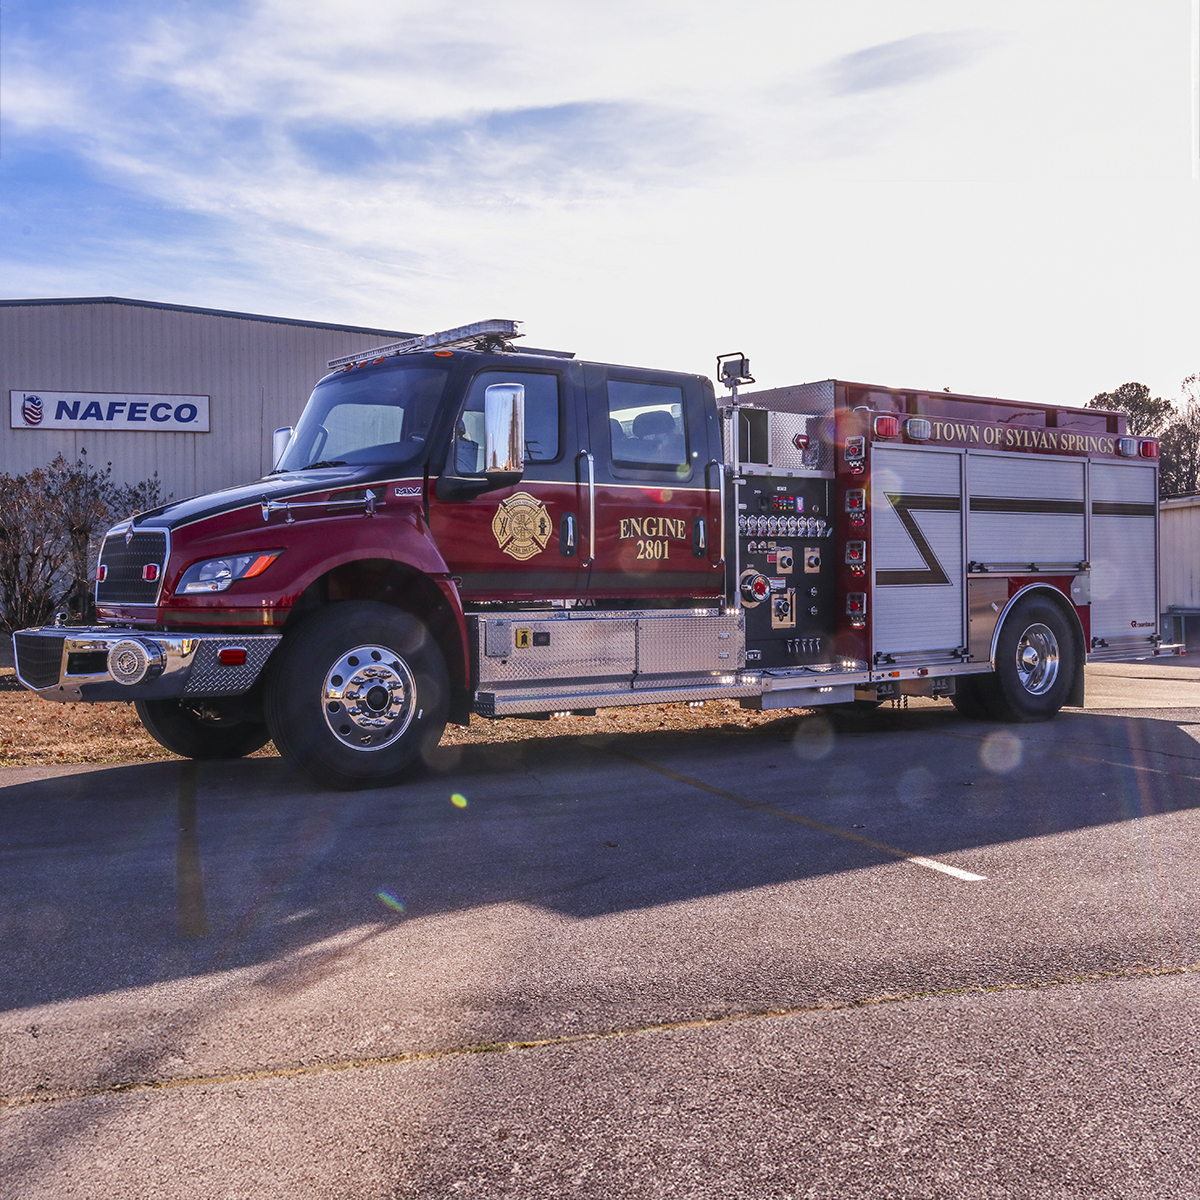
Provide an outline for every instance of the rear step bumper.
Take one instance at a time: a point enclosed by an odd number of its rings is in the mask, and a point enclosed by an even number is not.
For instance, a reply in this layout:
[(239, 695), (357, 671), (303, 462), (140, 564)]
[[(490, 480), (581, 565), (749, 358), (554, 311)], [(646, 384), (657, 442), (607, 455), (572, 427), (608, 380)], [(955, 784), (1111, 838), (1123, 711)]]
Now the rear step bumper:
[(282, 635), (170, 634), (103, 627), (54, 626), (23, 630), (13, 636), (16, 671), (21, 684), (48, 700), (96, 702), (167, 698), (230, 696), (244, 693), (253, 686)]
[(1087, 654), (1087, 663), (1108, 662), (1120, 662), (1144, 660), (1156, 657), (1186, 656), (1186, 647), (1184, 643), (1170, 644), (1149, 644), (1145, 638), (1118, 641), (1114, 638), (1102, 645), (1093, 647)]

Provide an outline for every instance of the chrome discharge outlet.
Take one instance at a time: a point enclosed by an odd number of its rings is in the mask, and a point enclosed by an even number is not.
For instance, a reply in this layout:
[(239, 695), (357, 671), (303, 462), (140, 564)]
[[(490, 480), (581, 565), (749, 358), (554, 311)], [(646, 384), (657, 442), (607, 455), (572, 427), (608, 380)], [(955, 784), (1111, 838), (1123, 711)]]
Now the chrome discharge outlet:
[(165, 656), (162, 648), (152, 640), (125, 639), (118, 642), (109, 650), (107, 663), (109, 671), (115, 681), (126, 686), (132, 686), (158, 677), (164, 669)]

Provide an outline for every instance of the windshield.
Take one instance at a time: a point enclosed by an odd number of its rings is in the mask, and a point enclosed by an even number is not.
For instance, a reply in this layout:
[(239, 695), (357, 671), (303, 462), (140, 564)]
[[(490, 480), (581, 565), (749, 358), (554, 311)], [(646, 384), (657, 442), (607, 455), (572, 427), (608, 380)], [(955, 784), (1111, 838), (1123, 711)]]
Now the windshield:
[(325, 379), (315, 387), (277, 471), (296, 471), (320, 465), (364, 464), (403, 464), (420, 456), (447, 382), (446, 365), (408, 364), (396, 359), (376, 367), (361, 368)]

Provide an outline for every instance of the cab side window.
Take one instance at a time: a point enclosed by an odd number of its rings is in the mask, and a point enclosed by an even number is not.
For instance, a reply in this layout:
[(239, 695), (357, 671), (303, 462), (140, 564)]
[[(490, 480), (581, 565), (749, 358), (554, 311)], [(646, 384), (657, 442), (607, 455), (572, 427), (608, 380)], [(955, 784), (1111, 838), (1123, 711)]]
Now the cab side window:
[(477, 376), (471, 385), (456, 428), (453, 452), (454, 471), (461, 475), (481, 474), (484, 466), (484, 399), (487, 386), (500, 383), (521, 383), (525, 389), (525, 456), (527, 462), (544, 462), (556, 459), (559, 453), (560, 427), (559, 382), (555, 374), (518, 371), (486, 371)]
[(688, 462), (683, 393), (681, 388), (667, 385), (607, 380), (607, 391), (612, 461), (617, 465), (638, 468), (650, 467), (676, 471), (687, 468)]

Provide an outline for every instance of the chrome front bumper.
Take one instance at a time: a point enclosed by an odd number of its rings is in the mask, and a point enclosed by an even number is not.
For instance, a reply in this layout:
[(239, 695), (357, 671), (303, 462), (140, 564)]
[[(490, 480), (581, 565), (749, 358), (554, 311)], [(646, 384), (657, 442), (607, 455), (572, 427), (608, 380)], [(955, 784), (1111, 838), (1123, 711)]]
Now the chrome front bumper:
[[(16, 671), (21, 683), (47, 700), (87, 702), (185, 697), (236, 696), (251, 689), (282, 634), (236, 636), (212, 634), (177, 635), (112, 628), (55, 626), (23, 630), (13, 636)], [(221, 650), (236, 652), (225, 656), (231, 663), (221, 663)]]

